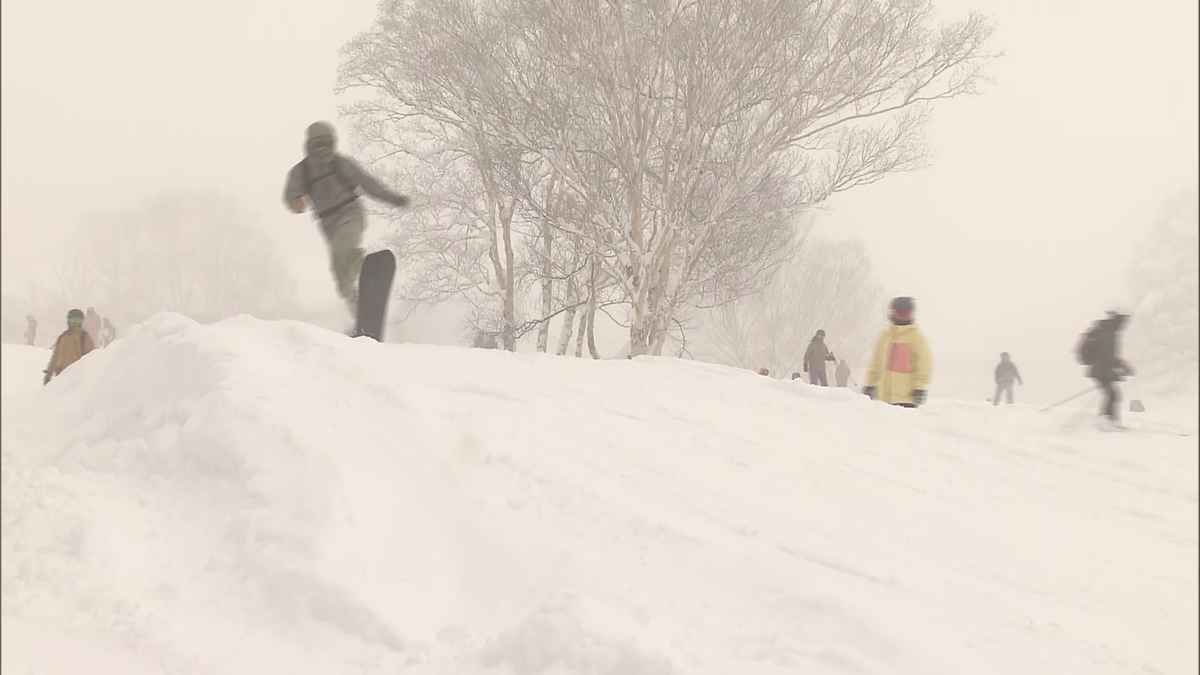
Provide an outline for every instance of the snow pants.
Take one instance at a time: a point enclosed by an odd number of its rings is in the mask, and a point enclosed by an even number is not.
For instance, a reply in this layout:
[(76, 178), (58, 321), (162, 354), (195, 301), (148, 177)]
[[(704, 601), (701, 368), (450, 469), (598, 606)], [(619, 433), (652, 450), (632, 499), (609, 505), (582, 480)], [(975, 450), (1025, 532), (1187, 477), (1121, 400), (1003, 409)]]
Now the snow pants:
[(358, 201), (344, 207), (320, 222), (330, 252), (331, 270), (336, 281), (338, 294), (347, 302), (352, 314), (356, 312), (357, 284), (365, 253), (361, 245), (365, 226), (365, 220), (362, 208)]
[(827, 374), (825, 368), (819, 368), (817, 369), (810, 369), (809, 376), (810, 374), (810, 384), (824, 386), (828, 386)]
[(1117, 405), (1119, 401), (1119, 393), (1115, 386), (1115, 381), (1111, 380), (1103, 380), (1097, 379), (1096, 381), (1104, 396), (1101, 409), (1101, 416), (1105, 417), (1113, 421), (1118, 421), (1117, 412)]
[(1007, 404), (1014, 404), (1014, 395), (1013, 391), (1014, 387), (1014, 382), (997, 382), (995, 393), (992, 398), (992, 402), (994, 406), (999, 404), (1002, 393), (1006, 393)]

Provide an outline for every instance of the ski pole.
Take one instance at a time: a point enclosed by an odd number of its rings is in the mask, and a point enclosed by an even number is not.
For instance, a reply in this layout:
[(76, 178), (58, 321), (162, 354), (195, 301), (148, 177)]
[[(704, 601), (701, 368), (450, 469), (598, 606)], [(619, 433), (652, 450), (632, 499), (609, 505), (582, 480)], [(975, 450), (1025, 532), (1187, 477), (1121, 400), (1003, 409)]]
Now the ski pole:
[(1059, 406), (1086, 394), (1094, 390), (1095, 386), (1090, 386), (1090, 387), (1071, 396), (1039, 410), (1038, 412), (1044, 412)]

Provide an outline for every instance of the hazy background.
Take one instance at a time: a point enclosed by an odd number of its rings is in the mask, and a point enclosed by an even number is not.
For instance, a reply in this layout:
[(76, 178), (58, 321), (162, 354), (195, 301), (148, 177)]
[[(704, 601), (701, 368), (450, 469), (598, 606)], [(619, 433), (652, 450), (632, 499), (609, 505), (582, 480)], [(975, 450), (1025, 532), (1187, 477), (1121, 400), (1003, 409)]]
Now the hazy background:
[[(937, 108), (929, 133), (935, 152), (933, 166), (833, 198), (817, 229), (821, 235), (864, 240), (886, 293), (914, 295), (936, 359), (935, 388), (948, 396), (990, 396), (990, 371), (1000, 350), (1012, 351), (1028, 382), (1024, 395), (1041, 400), (1060, 398), (1083, 386), (1069, 352), (1077, 334), (1114, 298), (1120, 298), (1132, 244), (1167, 195), (1197, 178), (1197, 5), (1189, 0), (1153, 0), (1140, 3), (1010, 0), (942, 0), (937, 6), (951, 17), (972, 6), (993, 15), (999, 27), (993, 44), (1007, 54), (990, 68), (995, 81), (980, 98), (953, 100)], [(304, 126), (316, 119), (338, 120), (332, 90), (340, 45), (371, 24), (376, 3), (365, 0), (158, 2), (147, 0), (110, 0), (106, 2), (5, 0), (2, 21), (2, 281), (7, 291), (41, 274), (67, 229), (95, 211), (122, 208), (166, 187), (217, 188), (246, 204), (289, 261), (304, 300), (316, 307), (336, 303), (322, 241), (310, 217), (285, 212), (280, 198), (285, 171), (301, 157)], [(405, 338), (460, 344), (452, 318), (406, 326)], [(601, 335), (605, 353), (621, 348), (621, 334)]]

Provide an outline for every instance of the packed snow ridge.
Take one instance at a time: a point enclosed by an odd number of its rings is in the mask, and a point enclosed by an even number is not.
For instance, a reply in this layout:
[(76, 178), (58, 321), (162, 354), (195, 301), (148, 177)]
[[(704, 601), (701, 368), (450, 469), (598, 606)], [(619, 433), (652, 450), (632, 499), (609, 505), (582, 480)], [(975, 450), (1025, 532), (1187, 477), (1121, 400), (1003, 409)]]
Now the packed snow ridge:
[(4, 673), (360, 673), (675, 674), (1179, 674), (1197, 671), (1197, 440), (1164, 431), (1196, 421), (1138, 416), (1143, 428), (1122, 434), (1100, 434), (1087, 411), (938, 401), (916, 411), (893, 408), (844, 391), (764, 378), (751, 372), (666, 358), (600, 361), (429, 346), (379, 344), (300, 323), (237, 318), (210, 325), (163, 313), (41, 387), (46, 350), (4, 344), (2, 595)]

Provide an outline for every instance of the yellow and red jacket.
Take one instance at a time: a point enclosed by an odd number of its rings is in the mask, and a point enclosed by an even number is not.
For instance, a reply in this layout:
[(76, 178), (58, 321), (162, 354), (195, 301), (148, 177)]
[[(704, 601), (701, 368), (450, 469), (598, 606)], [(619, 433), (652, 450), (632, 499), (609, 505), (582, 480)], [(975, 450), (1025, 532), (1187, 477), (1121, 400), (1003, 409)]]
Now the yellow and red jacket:
[(915, 324), (905, 325), (892, 325), (880, 333), (863, 385), (875, 387), (875, 399), (892, 404), (913, 403), (912, 390), (926, 390), (932, 374), (932, 357), (926, 340)]

